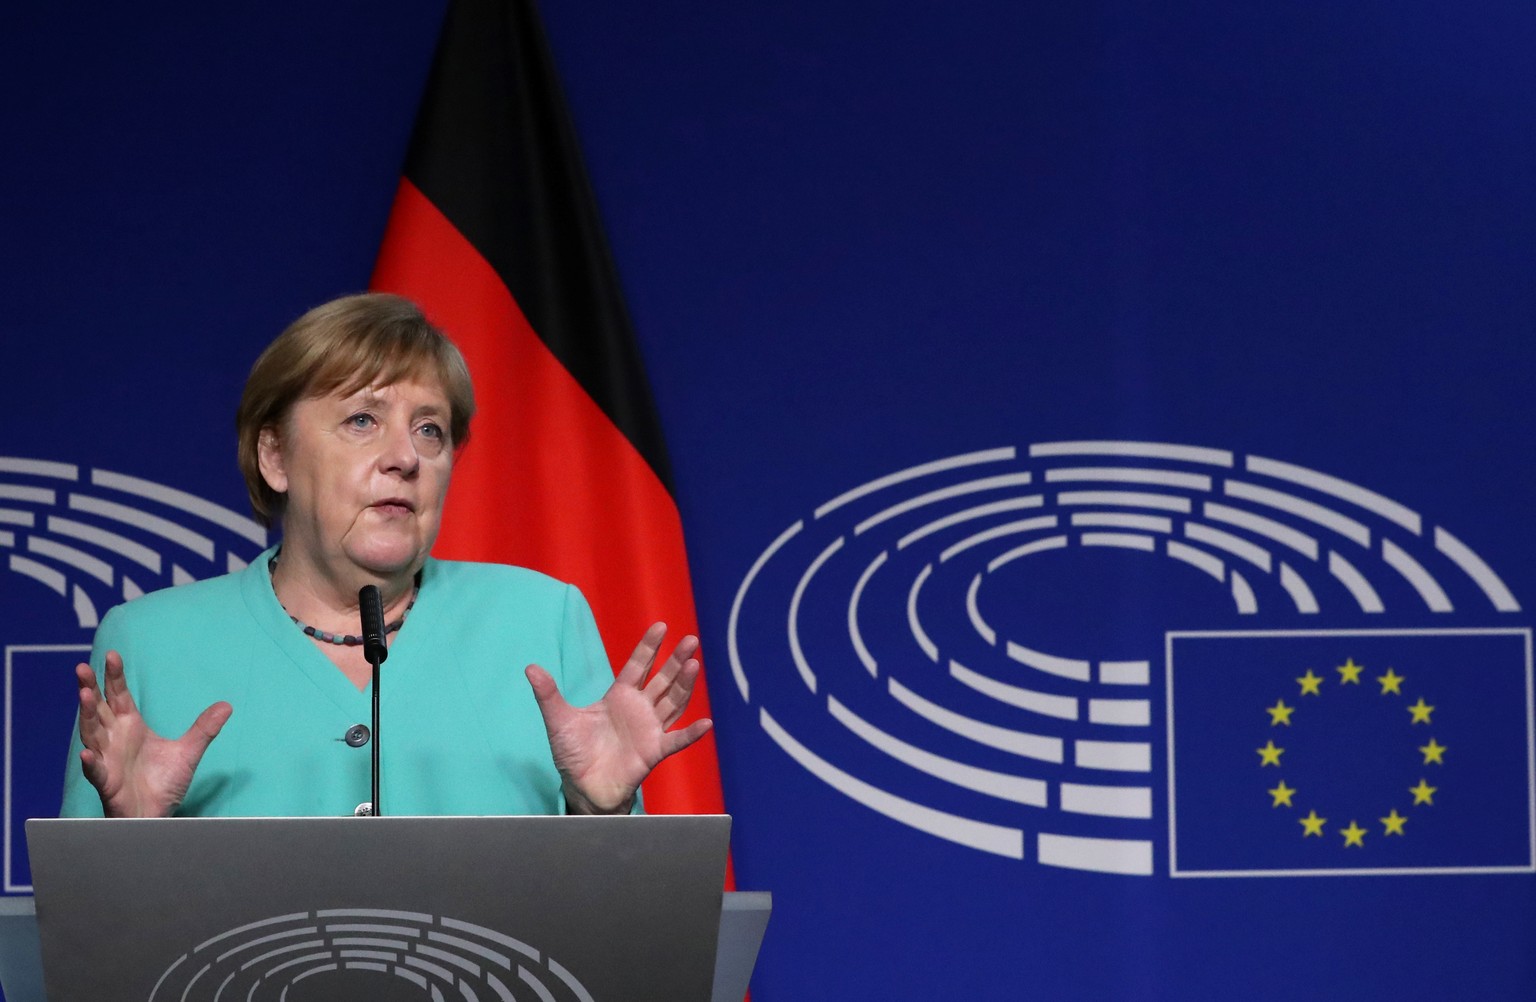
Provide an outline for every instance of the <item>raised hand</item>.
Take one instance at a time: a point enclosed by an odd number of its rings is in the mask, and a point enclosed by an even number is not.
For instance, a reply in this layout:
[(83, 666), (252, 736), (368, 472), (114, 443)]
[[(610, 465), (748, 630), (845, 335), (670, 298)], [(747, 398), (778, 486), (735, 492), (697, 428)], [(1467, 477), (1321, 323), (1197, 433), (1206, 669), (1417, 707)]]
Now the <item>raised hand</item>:
[(537, 665), (528, 666), (527, 675), (543, 716), (555, 764), (562, 776), (568, 808), (572, 813), (625, 813), (631, 808), (636, 790), (658, 763), (700, 739), (713, 726), (709, 719), (701, 719), (676, 732), (668, 730), (684, 713), (701, 666), (693, 656), (699, 647), (697, 637), (685, 636), (653, 676), (651, 672), (667, 630), (664, 623), (655, 623), (647, 631), (603, 698), (587, 707), (573, 708), (559, 692), (553, 677)]
[(80, 758), (85, 777), (98, 791), (106, 817), (168, 817), (184, 798), (195, 770), (211, 741), (217, 736), (233, 711), (229, 703), (217, 702), (203, 711), (184, 735), (175, 741), (160, 737), (145, 724), (127, 687), (122, 658), (115, 650), (107, 652), (104, 667), (105, 694), (98, 686), (96, 675), (86, 662), (76, 666), (79, 695), (79, 731), (84, 746)]

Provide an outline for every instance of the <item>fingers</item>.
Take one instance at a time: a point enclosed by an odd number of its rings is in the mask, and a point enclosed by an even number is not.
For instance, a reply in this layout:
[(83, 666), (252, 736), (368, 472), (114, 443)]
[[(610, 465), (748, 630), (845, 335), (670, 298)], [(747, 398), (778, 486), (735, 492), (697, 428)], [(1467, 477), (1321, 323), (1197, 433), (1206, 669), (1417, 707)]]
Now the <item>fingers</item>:
[(662, 736), (661, 750), (663, 759), (685, 749), (696, 742), (712, 729), (712, 719), (705, 718), (693, 722), (681, 730), (668, 732)]
[(190, 766), (195, 769), (209, 745), (218, 735), (234, 711), (230, 703), (220, 701), (210, 706), (203, 711), (179, 740), (186, 750)]
[(664, 729), (673, 725), (683, 714), (691, 699), (693, 689), (701, 670), (700, 662), (695, 659), (690, 659), (681, 666), (677, 674), (666, 688), (657, 692), (653, 698), (656, 713)]
[(99, 693), (98, 683), (94, 671), (88, 663), (82, 662), (76, 665), (75, 671), (77, 678), (77, 685), (83, 691), (88, 690)]
[(674, 681), (680, 677), (691, 662), (696, 668), (698, 661), (692, 660), (699, 647), (698, 638), (692, 635), (684, 637), (677, 645), (668, 659), (645, 686), (645, 691), (653, 703), (659, 703), (667, 694)]
[(572, 709), (558, 689), (556, 682), (548, 672), (538, 665), (528, 665), (525, 674), (532, 688), (538, 705), (547, 727), (551, 727), (571, 713)]
[(686, 710), (701, 669), (701, 663), (694, 656), (699, 648), (699, 639), (689, 634), (681, 640), (666, 663), (659, 669), (643, 690), (652, 703), (664, 729), (673, 725)]
[(651, 625), (644, 634), (628, 660), (617, 676), (618, 683), (637, 688), (642, 686), (653, 665), (667, 631), (666, 623), (658, 622)]
[(80, 757), (83, 773), (87, 779), (98, 791), (102, 791), (108, 780), (108, 772), (101, 755), (89, 748), (82, 750)]
[(116, 713), (128, 713), (134, 710), (134, 701), (127, 687), (123, 660), (117, 651), (108, 651), (104, 660), (104, 679), (103, 694), (107, 705)]
[(94, 747), (98, 744), (104, 723), (101, 717), (101, 698), (95, 674), (87, 663), (80, 663), (76, 667), (79, 707), (79, 727), (82, 743), (89, 747)]
[(88, 663), (77, 663), (76, 671), (80, 710), (80, 731), (83, 744), (99, 749), (106, 734), (115, 724), (120, 715), (136, 713), (136, 706), (126, 684), (123, 661), (118, 651), (108, 651), (104, 659), (103, 677), (105, 690), (99, 685), (97, 676)]
[(533, 689), (537, 700), (542, 703), (549, 699), (559, 697), (558, 687), (551, 675), (539, 665), (531, 664), (524, 671)]
[(111, 778), (105, 755), (110, 739), (110, 730), (117, 716), (104, 699), (95, 673), (89, 664), (83, 662), (76, 665), (79, 706), (79, 731), (83, 747), (80, 754), (82, 771), (88, 781), (99, 791), (105, 791)]

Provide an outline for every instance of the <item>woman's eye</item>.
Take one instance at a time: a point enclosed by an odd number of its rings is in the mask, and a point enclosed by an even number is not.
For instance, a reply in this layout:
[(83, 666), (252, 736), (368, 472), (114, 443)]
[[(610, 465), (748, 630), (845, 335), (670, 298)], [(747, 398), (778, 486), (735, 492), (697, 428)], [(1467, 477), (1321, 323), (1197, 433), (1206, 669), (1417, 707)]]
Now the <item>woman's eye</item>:
[(421, 426), (420, 433), (430, 438), (441, 439), (444, 437), (444, 433), (440, 426), (434, 423), (428, 423)]
[(372, 416), (366, 413), (359, 413), (353, 415), (347, 419), (347, 423), (352, 427), (359, 429), (365, 429), (372, 426), (374, 420)]

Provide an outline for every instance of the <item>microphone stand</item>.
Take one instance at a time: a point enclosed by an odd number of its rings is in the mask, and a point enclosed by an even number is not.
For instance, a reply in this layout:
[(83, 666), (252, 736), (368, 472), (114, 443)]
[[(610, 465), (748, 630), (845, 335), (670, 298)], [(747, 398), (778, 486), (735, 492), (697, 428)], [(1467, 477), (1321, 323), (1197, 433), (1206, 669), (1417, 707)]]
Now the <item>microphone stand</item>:
[(359, 590), (359, 603), (365, 659), (372, 665), (372, 681), (371, 816), (382, 816), (380, 794), (381, 757), (380, 724), (380, 666), (388, 655), (383, 618), (382, 599), (378, 586), (368, 585)]
[(379, 694), (380, 676), (380, 662), (372, 661), (372, 694), (371, 723), (373, 735), (371, 754), (371, 792), (372, 816), (377, 817), (382, 815), (380, 796), (380, 698)]

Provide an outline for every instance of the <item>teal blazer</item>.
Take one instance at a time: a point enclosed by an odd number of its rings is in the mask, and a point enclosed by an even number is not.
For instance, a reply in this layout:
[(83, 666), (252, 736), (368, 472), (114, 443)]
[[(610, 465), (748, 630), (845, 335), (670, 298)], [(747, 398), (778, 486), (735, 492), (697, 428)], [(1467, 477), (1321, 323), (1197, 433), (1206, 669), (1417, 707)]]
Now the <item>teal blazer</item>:
[[(381, 800), (388, 815), (558, 814), (564, 811), (560, 778), (552, 763), (542, 719), (523, 669), (532, 662), (549, 670), (572, 705), (586, 705), (601, 697), (613, 679), (592, 613), (578, 588), (516, 566), (427, 560), (415, 606), (392, 639), (381, 676)], [(343, 739), (351, 726), (371, 723), (372, 685), (360, 691), (304, 635), (278, 603), (271, 584), (267, 551), (245, 570), (148, 594), (110, 610), (96, 633), (90, 662), (100, 675), (107, 649), (122, 654), (127, 682), (148, 725), (164, 737), (178, 737), (212, 702), (229, 701), (234, 713), (200, 764), (178, 816), (345, 816), (370, 798), (370, 746), (352, 747)], [(100, 800), (81, 772), (78, 728), (67, 765), (61, 817), (101, 816)]]

